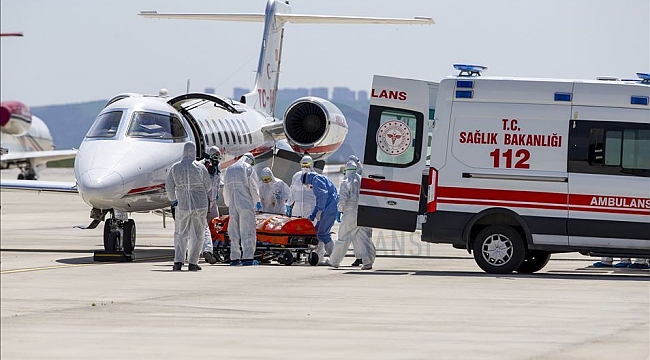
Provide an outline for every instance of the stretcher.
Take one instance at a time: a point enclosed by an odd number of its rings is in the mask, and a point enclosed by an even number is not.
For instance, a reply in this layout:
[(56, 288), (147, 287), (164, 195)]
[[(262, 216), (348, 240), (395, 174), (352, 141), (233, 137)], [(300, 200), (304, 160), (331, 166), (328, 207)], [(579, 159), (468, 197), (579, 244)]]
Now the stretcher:
[[(261, 213), (256, 213), (256, 234), (257, 238), (255, 258), (262, 263), (268, 263), (276, 260), (279, 264), (290, 265), (296, 262), (308, 263), (313, 266), (319, 264), (319, 259), (315, 250), (318, 244), (314, 224), (308, 219), (275, 214)], [(230, 241), (228, 235), (229, 214), (213, 218), (209, 225), (213, 243), (213, 252), (218, 261), (225, 263), (230, 261)]]

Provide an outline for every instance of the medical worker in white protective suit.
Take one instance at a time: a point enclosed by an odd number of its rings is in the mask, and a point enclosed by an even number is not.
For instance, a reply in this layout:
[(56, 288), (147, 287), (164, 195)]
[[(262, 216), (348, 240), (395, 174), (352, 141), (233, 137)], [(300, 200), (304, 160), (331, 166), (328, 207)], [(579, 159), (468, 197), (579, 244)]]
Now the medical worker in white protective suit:
[[(353, 240), (353, 248), (355, 257), (355, 261), (350, 265), (353, 266), (358, 266), (362, 265), (363, 261), (362, 260), (361, 255), (355, 242)], [(353, 161), (355, 164), (357, 168), (356, 173), (360, 176), (362, 177), (362, 164), (360, 160), (356, 155), (353, 154), (349, 156), (349, 161)], [(337, 221), (339, 222), (341, 221), (340, 217), (341, 216), (337, 217)], [(345, 175), (342, 180), (345, 179)]]
[(208, 150), (207, 154), (208, 158), (202, 161), (202, 162), (208, 171), (211, 179), (211, 187), (208, 196), (209, 204), (207, 216), (207, 225), (204, 234), (204, 239), (202, 253), (205, 261), (211, 264), (215, 264), (217, 261), (213, 253), (213, 245), (211, 233), (209, 227), (212, 219), (219, 216), (219, 212), (217, 202), (219, 197), (218, 192), (221, 180), (221, 153), (217, 146), (211, 146)]
[(292, 180), (290, 188), (291, 193), (288, 202), (291, 207), (291, 216), (298, 217), (308, 217), (312, 210), (316, 204), (316, 197), (310, 189), (305, 188), (301, 182), (301, 178), (302, 174), (314, 171), (312, 156), (306, 155), (302, 157), (300, 162), (301, 166), (301, 171), (296, 172), (292, 177)]
[(198, 261), (202, 247), (203, 237), (206, 226), (206, 218), (208, 210), (208, 193), (211, 187), (211, 181), (208, 171), (205, 166), (194, 160), (196, 155), (195, 143), (189, 142), (184, 145), (182, 160), (172, 165), (166, 180), (166, 186), (167, 196), (170, 201), (176, 200), (174, 239), (175, 251), (173, 270), (180, 271), (183, 265), (187, 249), (188, 271), (197, 271), (202, 269), (198, 266)]
[(355, 250), (358, 249), (363, 263), (362, 270), (371, 270), (375, 259), (376, 251), (371, 238), (371, 229), (366, 227), (361, 227), (357, 225), (357, 218), (360, 186), (361, 178), (357, 171), (356, 164), (352, 161), (347, 161), (345, 168), (344, 178), (340, 186), (338, 208), (339, 212), (342, 213), (341, 223), (339, 229), (339, 236), (335, 243), (329, 262), (330, 266), (337, 268), (340, 264), (346, 253), (351, 243), (354, 242)]
[(229, 209), (229, 216), (228, 233), (230, 240), (230, 251), (231, 265), (258, 265), (259, 261), (253, 260), (256, 247), (256, 226), (255, 207), (260, 202), (259, 195), (259, 189), (256, 172), (253, 167), (255, 160), (253, 155), (247, 152), (237, 162), (229, 166), (224, 176), (224, 200)]
[(282, 214), (287, 213), (287, 204), (290, 194), (289, 186), (282, 180), (274, 177), (273, 173), (269, 167), (265, 167), (261, 172), (260, 197), (261, 207), (261, 211), (265, 213)]

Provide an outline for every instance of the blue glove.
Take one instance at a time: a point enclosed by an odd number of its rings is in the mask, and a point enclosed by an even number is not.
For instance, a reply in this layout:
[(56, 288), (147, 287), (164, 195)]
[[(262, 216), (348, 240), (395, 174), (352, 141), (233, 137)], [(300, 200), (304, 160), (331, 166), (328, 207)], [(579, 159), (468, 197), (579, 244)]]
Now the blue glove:
[(215, 201), (219, 199), (219, 196), (218, 191), (216, 194)]
[(176, 199), (172, 201), (171, 204), (172, 207), (176, 207), (178, 204), (178, 200)]
[(285, 215), (290, 216), (291, 214), (291, 206), (289, 205), (285, 205), (285, 209), (286, 209)]
[(316, 213), (311, 213), (313, 214), (310, 214), (308, 218), (310, 221), (314, 221), (316, 217)]
[(257, 202), (256, 207), (257, 211), (261, 211), (262, 207), (261, 202)]
[(340, 223), (341, 221), (341, 215), (344, 213), (340, 212), (337, 212), (336, 219), (336, 221)]

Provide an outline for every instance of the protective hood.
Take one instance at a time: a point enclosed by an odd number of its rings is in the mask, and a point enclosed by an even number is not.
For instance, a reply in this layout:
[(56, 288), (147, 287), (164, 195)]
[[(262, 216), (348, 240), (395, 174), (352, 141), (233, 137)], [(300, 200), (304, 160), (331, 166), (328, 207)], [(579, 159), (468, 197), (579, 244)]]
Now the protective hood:
[(313, 183), (313, 179), (318, 175), (316, 172), (309, 172), (302, 175), (302, 182), (304, 185), (311, 184)]
[(268, 167), (264, 167), (266, 168), (263, 168), (260, 174), (262, 175), (260, 175), (262, 178), (267, 177), (271, 177), (272, 179), (272, 183), (275, 179), (275, 178), (270, 168)]
[(356, 174), (357, 168), (357, 164), (352, 160), (350, 160), (346, 163), (345, 168), (345, 177), (349, 179), (351, 179)]
[(184, 144), (182, 159), (185, 160), (189, 159), (193, 161), (195, 159), (196, 155), (196, 147), (194, 143), (192, 142), (188, 142)]

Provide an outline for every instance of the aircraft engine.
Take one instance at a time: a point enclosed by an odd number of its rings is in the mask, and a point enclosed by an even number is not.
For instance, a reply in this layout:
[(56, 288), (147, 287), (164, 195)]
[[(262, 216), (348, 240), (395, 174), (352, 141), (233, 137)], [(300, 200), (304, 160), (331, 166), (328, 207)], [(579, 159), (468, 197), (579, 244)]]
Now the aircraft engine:
[(0, 131), (4, 133), (19, 136), (26, 134), (30, 128), (32, 123), (32, 115), (29, 107), (22, 103), (17, 101), (8, 101), (0, 103)]
[(284, 116), (284, 131), (287, 139), (293, 150), (299, 153), (308, 152), (315, 160), (325, 158), (338, 149), (344, 140), (348, 132), (348, 128), (346, 120), (340, 109), (327, 100), (315, 97), (303, 97), (293, 102), (287, 109)]

